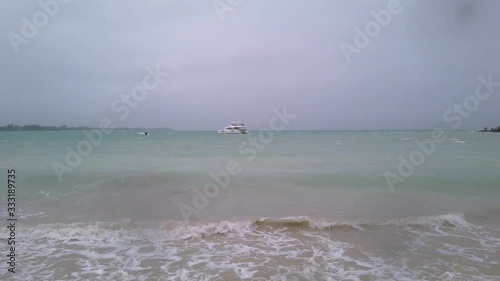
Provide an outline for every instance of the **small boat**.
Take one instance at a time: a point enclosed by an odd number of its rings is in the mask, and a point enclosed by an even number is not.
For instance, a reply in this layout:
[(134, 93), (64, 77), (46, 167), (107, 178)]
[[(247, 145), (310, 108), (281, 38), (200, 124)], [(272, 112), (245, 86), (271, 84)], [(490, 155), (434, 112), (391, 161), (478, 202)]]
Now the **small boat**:
[(150, 134), (147, 132), (137, 132), (137, 134), (142, 135), (146, 135), (146, 136)]
[(219, 129), (217, 132), (217, 133), (222, 134), (248, 134), (248, 131), (242, 121), (232, 121), (231, 124), (223, 129)]

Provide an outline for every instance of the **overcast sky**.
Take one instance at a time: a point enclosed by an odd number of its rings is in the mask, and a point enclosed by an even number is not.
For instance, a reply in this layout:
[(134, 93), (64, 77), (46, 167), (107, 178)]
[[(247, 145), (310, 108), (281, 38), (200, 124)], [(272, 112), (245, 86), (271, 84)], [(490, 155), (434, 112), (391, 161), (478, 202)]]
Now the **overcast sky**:
[[(480, 75), (492, 74), (495, 81), (500, 81), (500, 0), (401, 1), (402, 12), (393, 15), (390, 23), (348, 62), (340, 48), (343, 41), (354, 46), (355, 26), (362, 28), (374, 18), (369, 12), (387, 9), (388, 0), (353, 1), (349, 0), (299, 1), (243, 0), (220, 18), (211, 0), (136, 0), (78, 1), (74, 0), (62, 6), (33, 37), (18, 45), (18, 54), (11, 43), (12, 33), (22, 36), (23, 16), (33, 23), (33, 16), (42, 9), (37, 1), (3, 1), (0, 13), (0, 86), (0, 125), (37, 123), (43, 125), (98, 126), (99, 120), (109, 118), (118, 126), (166, 127), (191, 130), (200, 129), (214, 130), (226, 126), (230, 120), (243, 120), (251, 130), (267, 127), (274, 108), (287, 107), (289, 112), (297, 115), (288, 129), (432, 129), (436, 127), (450, 128), (451, 124), (444, 122), (442, 113), (474, 92)], [(148, 65), (169, 72), (169, 76), (155, 89), (123, 120), (111, 108), (112, 102), (141, 84)], [(466, 119), (461, 129), (475, 129), (500, 125), (500, 86), (497, 91)]]

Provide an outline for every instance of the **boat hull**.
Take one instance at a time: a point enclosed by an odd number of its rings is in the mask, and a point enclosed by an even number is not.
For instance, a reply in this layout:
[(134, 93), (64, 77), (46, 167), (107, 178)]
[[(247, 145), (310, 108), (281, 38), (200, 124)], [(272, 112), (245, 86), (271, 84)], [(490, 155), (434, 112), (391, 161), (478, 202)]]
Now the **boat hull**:
[(248, 132), (232, 131), (222, 130), (218, 130), (217, 133), (220, 134), (248, 134)]

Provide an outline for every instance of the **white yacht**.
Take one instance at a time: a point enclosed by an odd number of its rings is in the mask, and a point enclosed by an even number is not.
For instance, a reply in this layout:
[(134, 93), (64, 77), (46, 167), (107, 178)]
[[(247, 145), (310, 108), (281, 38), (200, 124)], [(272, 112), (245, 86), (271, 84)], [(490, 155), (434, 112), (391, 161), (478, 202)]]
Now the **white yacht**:
[(217, 132), (221, 134), (248, 134), (248, 132), (245, 126), (242, 121), (232, 121), (230, 126), (228, 126), (223, 129), (218, 130)]

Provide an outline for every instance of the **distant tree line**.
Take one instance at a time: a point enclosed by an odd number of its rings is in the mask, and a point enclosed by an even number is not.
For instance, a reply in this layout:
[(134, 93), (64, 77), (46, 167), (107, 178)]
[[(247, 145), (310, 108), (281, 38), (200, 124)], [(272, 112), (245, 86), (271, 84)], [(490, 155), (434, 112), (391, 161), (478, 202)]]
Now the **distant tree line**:
[(19, 125), (11, 124), (6, 125), (8, 126), (0, 127), (0, 131), (55, 131), (76, 130), (87, 130), (92, 128), (84, 126), (74, 127), (69, 127), (65, 125), (61, 126), (44, 126), (36, 124), (26, 125), (21, 126)]
[[(57, 126), (44, 126), (36, 124), (28, 125), (24, 125), (22, 126), (13, 124), (9, 124), (6, 126), (0, 127), (0, 131), (57, 131), (80, 130), (89, 130), (93, 129), (93, 128), (85, 126), (71, 127), (65, 126), (67, 125)], [(143, 130), (146, 128), (115, 128), (115, 130)], [(173, 129), (167, 128), (159, 128), (155, 130), (171, 130)]]
[(500, 126), (496, 128), (490, 128), (490, 130), (487, 130), (489, 129), (485, 127), (484, 129), (479, 131), (480, 132), (495, 132), (500, 133)]

